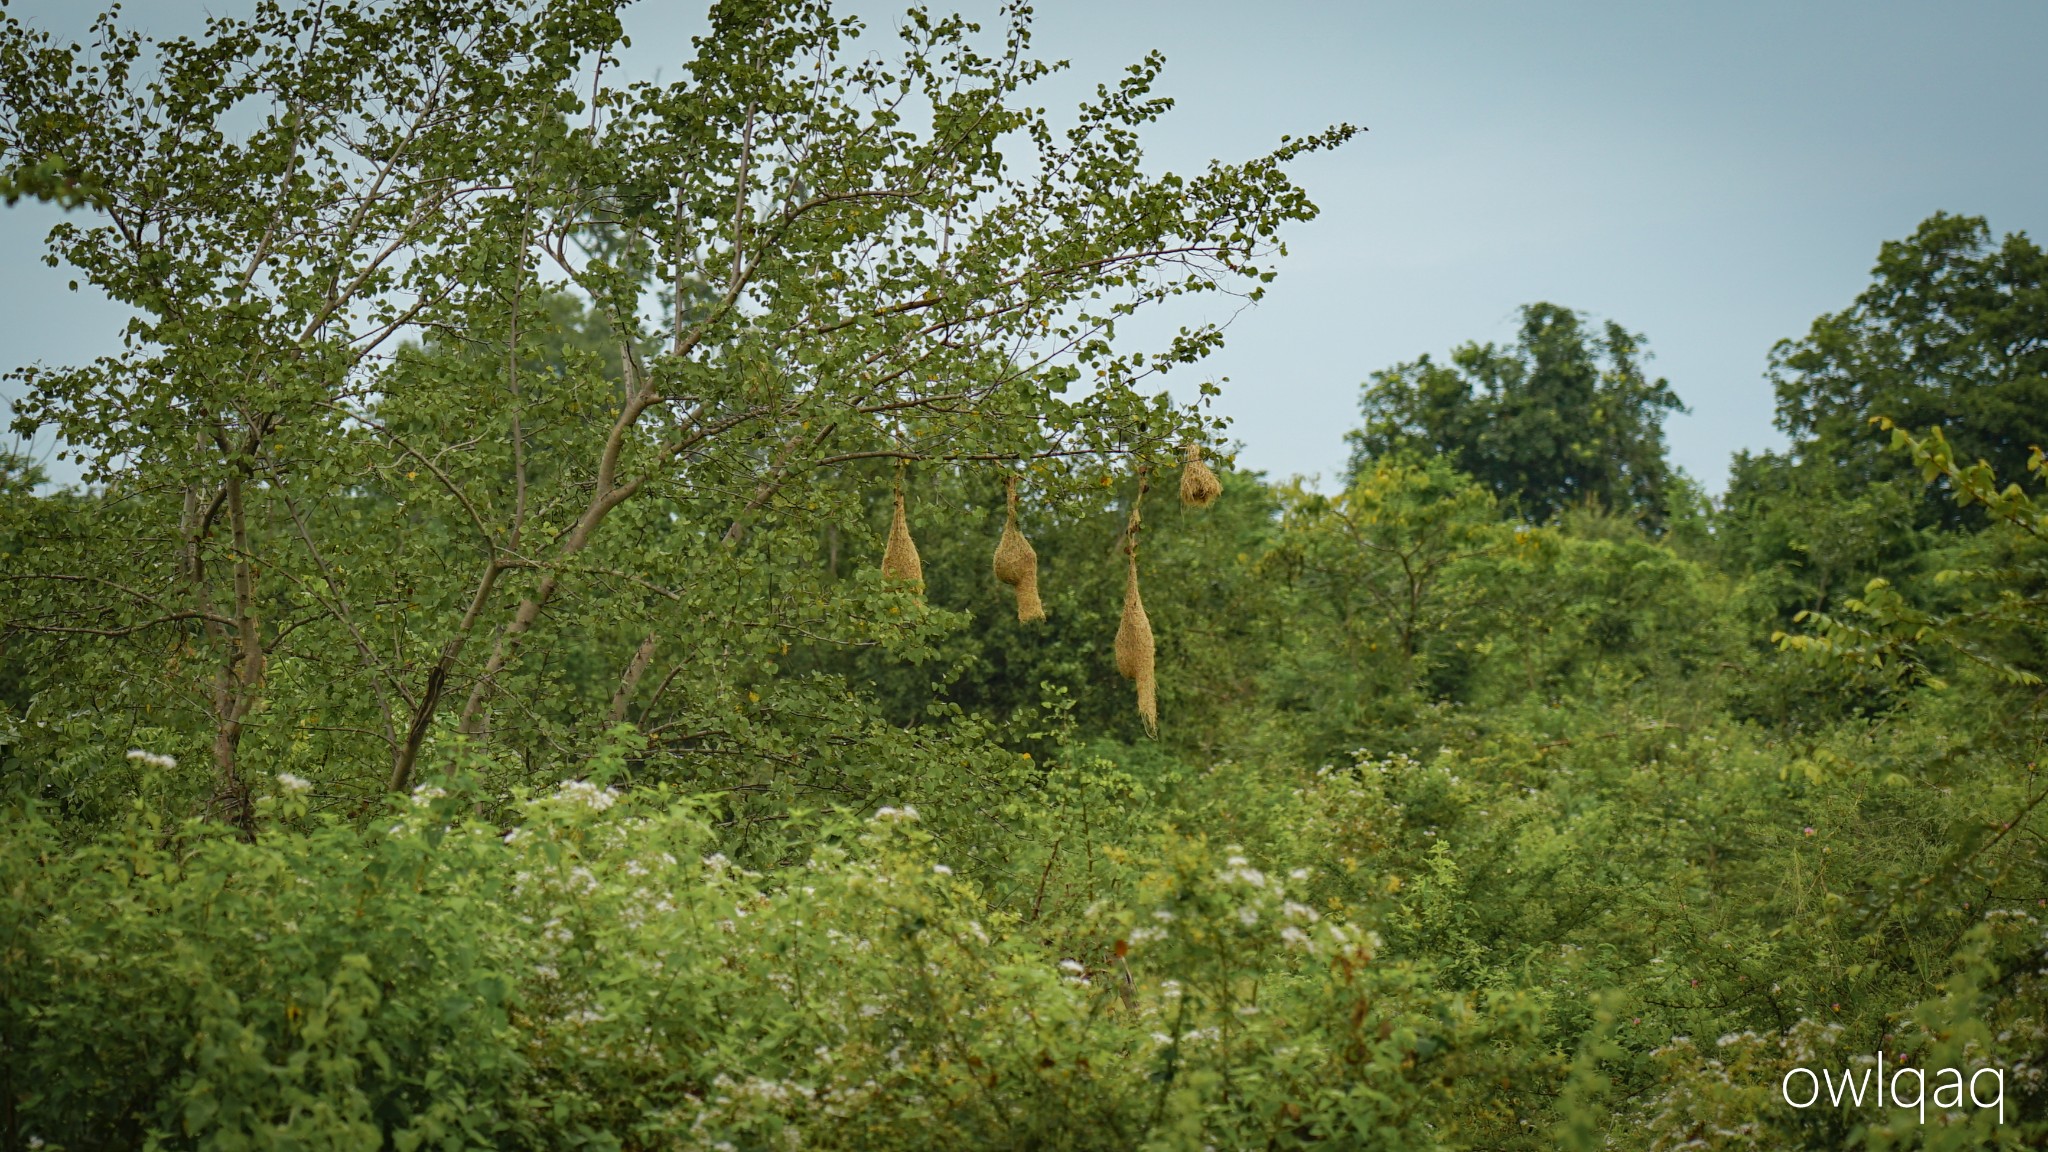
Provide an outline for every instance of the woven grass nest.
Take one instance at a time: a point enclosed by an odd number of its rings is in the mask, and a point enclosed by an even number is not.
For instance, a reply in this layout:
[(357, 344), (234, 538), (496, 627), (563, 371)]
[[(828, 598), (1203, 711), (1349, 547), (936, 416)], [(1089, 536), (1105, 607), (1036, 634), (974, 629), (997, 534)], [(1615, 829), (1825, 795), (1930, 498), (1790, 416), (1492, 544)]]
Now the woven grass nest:
[(1128, 558), (1128, 573), (1121, 618), (1115, 641), (1115, 658), (1119, 673), (1134, 682), (1137, 693), (1137, 708), (1148, 735), (1156, 737), (1158, 726), (1155, 668), (1155, 648), (1152, 628), (1141, 598), (1135, 549), (1131, 549)]
[(1222, 493), (1222, 486), (1213, 471), (1203, 461), (1200, 445), (1189, 444), (1185, 449), (1185, 459), (1180, 482), (1180, 498), (1184, 505), (1200, 508), (1206, 508), (1215, 502)]
[(1017, 618), (1020, 623), (1044, 621), (1046, 614), (1037, 590), (1037, 558), (1034, 550), (1018, 526), (1016, 481), (1013, 476), (1008, 483), (1006, 521), (993, 557), (993, 573), (999, 581), (1012, 587), (1015, 595)]
[(894, 511), (882, 561), (881, 569), (885, 582), (907, 583), (921, 592), (924, 582), (921, 563), (916, 546), (908, 527), (903, 493), (900, 488), (894, 494)]

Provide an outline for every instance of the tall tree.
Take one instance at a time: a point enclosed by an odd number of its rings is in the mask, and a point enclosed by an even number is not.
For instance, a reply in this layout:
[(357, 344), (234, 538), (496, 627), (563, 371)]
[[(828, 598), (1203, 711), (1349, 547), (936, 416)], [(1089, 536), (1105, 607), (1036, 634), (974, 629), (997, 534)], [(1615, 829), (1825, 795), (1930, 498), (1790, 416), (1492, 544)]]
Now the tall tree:
[(2020, 233), (1995, 241), (1985, 219), (1936, 213), (1906, 238), (1883, 243), (1869, 284), (1848, 308), (1816, 318), (1803, 338), (1780, 341), (1771, 356), (1778, 424), (1793, 440), (1785, 451), (1736, 457), (1716, 536), (1728, 561), (1754, 574), (1786, 628), (1800, 611), (1833, 612), (1874, 578), (1887, 579), (1914, 596), (1930, 593), (1936, 585), (1911, 578), (1941, 548), (1946, 529), (1983, 524), (1983, 512), (1929, 488), (1907, 456), (1890, 450), (1871, 421), (1883, 417), (1922, 436), (1938, 426), (1957, 459), (1988, 462), (1999, 476), (2025, 475), (2033, 445), (2048, 444), (2048, 254)]
[(963, 19), (913, 12), (891, 56), (858, 39), (861, 24), (811, 0), (720, 2), (677, 81), (616, 84), (622, 0), (265, 3), (250, 18), (215, 18), (202, 39), (155, 44), (103, 17), (86, 47), (62, 45), (0, 13), (0, 153), (14, 190), (88, 208), (51, 234), (50, 255), (137, 312), (121, 352), (96, 363), (26, 372), (22, 423), (53, 429), (82, 455), (97, 495), (81, 524), (5, 559), (9, 654), (40, 670), (39, 709), (92, 726), (111, 748), (142, 724), (213, 771), (210, 802), (225, 817), (248, 815), (251, 747), (350, 804), (411, 785), (428, 745), (487, 744), (540, 780), (578, 771), (611, 724), (634, 720), (650, 746), (643, 768), (749, 795), (811, 787), (862, 797), (864, 771), (900, 771), (916, 757), (839, 683), (778, 676), (793, 644), (893, 644), (912, 654), (942, 621), (904, 590), (839, 578), (812, 559), (823, 530), (843, 527), (866, 549), (873, 492), (948, 468), (1037, 465), (1032, 484), (1071, 489), (1210, 435), (1204, 417), (1140, 386), (1217, 346), (1209, 327), (1147, 352), (1118, 339), (1121, 318), (1173, 294), (1261, 290), (1281, 226), (1314, 215), (1285, 162), (1348, 137), (1343, 127), (1189, 177), (1146, 173), (1136, 135), (1171, 105), (1150, 91), (1163, 61), (1149, 56), (1056, 132), (1027, 96), (1053, 67), (1030, 56), (1028, 9), (1016, 6), (993, 38)]
[(1883, 243), (1869, 284), (1849, 308), (1817, 318), (1803, 339), (1781, 341), (1771, 356), (1780, 427), (1795, 439), (1797, 452), (1870, 479), (1910, 471), (1868, 426), (1873, 417), (1887, 417), (1916, 432), (1939, 425), (1960, 458), (1987, 461), (2002, 475), (2023, 474), (2031, 447), (2048, 444), (2048, 254), (2021, 232), (1995, 240), (1984, 218), (1937, 213), (1920, 224), (1909, 238)]
[(1513, 346), (1467, 343), (1451, 351), (1448, 364), (1424, 357), (1374, 373), (1362, 399), (1365, 427), (1350, 433), (1353, 475), (1365, 473), (1375, 461), (1424, 456), (1440, 457), (1471, 474), (1530, 519), (1543, 522), (1572, 506), (1592, 504), (1631, 515), (1648, 527), (1659, 528), (1669, 519), (1677, 475), (1666, 460), (1663, 420), (1684, 408), (1665, 380), (1645, 375), (1643, 338), (1610, 321), (1589, 333), (1578, 312), (1541, 302), (1523, 307), (1520, 336)]

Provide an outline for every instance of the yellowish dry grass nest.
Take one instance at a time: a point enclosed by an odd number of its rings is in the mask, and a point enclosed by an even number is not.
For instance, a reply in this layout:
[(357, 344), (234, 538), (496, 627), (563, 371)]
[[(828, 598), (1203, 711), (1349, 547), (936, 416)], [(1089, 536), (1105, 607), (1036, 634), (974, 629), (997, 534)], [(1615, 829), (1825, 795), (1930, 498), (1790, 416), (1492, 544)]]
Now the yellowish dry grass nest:
[(1148, 735), (1156, 736), (1158, 725), (1155, 670), (1155, 652), (1153, 632), (1141, 598), (1135, 551), (1129, 555), (1127, 582), (1120, 624), (1115, 640), (1115, 656), (1119, 674), (1135, 682), (1138, 710)]
[(1190, 445), (1185, 449), (1186, 457), (1180, 481), (1180, 496), (1183, 504), (1198, 508), (1206, 508), (1215, 502), (1222, 494), (1222, 486), (1213, 471), (1203, 461), (1199, 445)]
[(1035, 551), (1018, 526), (1015, 479), (1009, 485), (1007, 518), (993, 557), (993, 572), (998, 580), (1012, 587), (1015, 593), (1017, 617), (1021, 624), (1045, 620), (1046, 615), (1037, 589), (1037, 560)]
[(894, 496), (894, 510), (881, 567), (884, 580), (910, 584), (921, 591), (924, 583), (920, 558), (908, 527), (903, 494), (899, 489)]

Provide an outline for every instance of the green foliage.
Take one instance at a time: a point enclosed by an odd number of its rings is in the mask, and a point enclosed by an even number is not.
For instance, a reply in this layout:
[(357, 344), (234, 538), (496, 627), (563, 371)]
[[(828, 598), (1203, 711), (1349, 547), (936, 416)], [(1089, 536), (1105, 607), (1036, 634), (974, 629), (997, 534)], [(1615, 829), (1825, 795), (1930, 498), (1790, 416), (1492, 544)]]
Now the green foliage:
[[(0, 462), (0, 1149), (1552, 1149), (2034, 1147), (2048, 1137), (2048, 986), (2044, 982), (2048, 577), (2039, 449), (2022, 450), (2038, 252), (1945, 215), (1885, 252), (1873, 290), (1779, 355), (1793, 451), (1743, 459), (1718, 509), (1663, 460), (1669, 387), (1644, 375), (1640, 337), (1535, 304), (1516, 347), (1469, 346), (1377, 375), (1345, 490), (1327, 494), (1232, 469), (1214, 418), (1141, 389), (1216, 346), (1207, 328), (1141, 354), (1116, 326), (1180, 292), (1261, 291), (1283, 226), (1315, 211), (1282, 167), (1346, 128), (1188, 178), (1146, 172), (1136, 140), (1166, 109), (1151, 56), (1056, 135), (1036, 108), (1024, 10), (995, 32), (919, 11), (886, 56), (818, 3), (721, 3), (679, 82), (606, 88), (621, 32), (611, 2), (263, 5), (193, 41), (154, 46), (103, 20), (88, 49), (56, 45), (0, 12), (0, 190), (70, 205), (51, 252), (137, 312), (119, 356), (25, 373), (24, 423), (56, 431), (89, 467), (83, 490), (52, 492), (22, 460)], [(1881, 1053), (1892, 1064), (2004, 1069), (2008, 1112), (1785, 1107), (1778, 1086), (1793, 1067), (1853, 1068)], [(1111, 657), (1139, 477), (1151, 478), (1140, 564), (1157, 641), (1161, 732), (1145, 734)], [(1049, 619), (1022, 626), (989, 565), (1014, 477)], [(924, 590), (882, 586), (877, 561), (899, 487), (924, 561)], [(1201, 511), (1160, 499), (1186, 445), (1211, 447), (1227, 494)]]
[[(1841, 596), (1879, 577), (1895, 579), (1917, 573), (1932, 542), (1928, 531), (1917, 522), (1921, 486), (1904, 476), (1865, 484), (1833, 467), (1805, 465), (1778, 455), (1737, 456), (1718, 526), (1716, 546), (1726, 564), (1755, 578), (1756, 592), (1784, 620), (1803, 610), (1826, 610)], [(1814, 515), (1821, 507), (1830, 510), (1828, 515)]]
[(1380, 634), (1403, 660), (1414, 660), (1429, 634), (1448, 631), (1466, 609), (1473, 590), (1456, 586), (1463, 563), (1485, 555), (1501, 542), (1491, 496), (1440, 460), (1424, 466), (1381, 465), (1358, 477), (1347, 491), (1329, 501), (1296, 487), (1289, 511), (1290, 528), (1302, 537), (1298, 556), (1282, 561), (1298, 567), (1312, 599), (1330, 604), (1347, 635), (1357, 633), (1351, 647), (1376, 647), (1365, 628), (1387, 628)]
[[(306, 820), (301, 781), (283, 777), (261, 801), (266, 829), (251, 843), (200, 825), (164, 829), (141, 814), (83, 847), (57, 852), (50, 826), (17, 811), (0, 866), (9, 896), (4, 924), (7, 1056), (17, 1130), (47, 1148), (166, 1147), (659, 1147), (676, 1146), (1198, 1148), (1210, 1145), (1300, 1147), (1370, 1138), (1389, 1148), (1433, 1146), (1425, 1087), (1489, 1066), (1488, 1042), (1521, 1026), (1505, 1005), (1480, 1013), (1411, 966), (1378, 958), (1379, 938), (1292, 899), (1314, 885), (1189, 838), (1165, 834), (1118, 858), (1112, 893), (1056, 929), (992, 906), (906, 807), (836, 829), (802, 865), (751, 873), (712, 849), (716, 836), (697, 808), (654, 789), (625, 794), (579, 782), (519, 803), (511, 831), (473, 819), (469, 793), (427, 784), (370, 833)], [(1051, 929), (1072, 949), (1055, 960), (1036, 941)]]
[(1995, 242), (1984, 218), (1937, 213), (1920, 224), (1911, 237), (1883, 244), (1869, 285), (1850, 308), (1818, 318), (1803, 339), (1780, 342), (1772, 357), (1780, 426), (1797, 440), (1800, 453), (1867, 480), (1899, 473), (1896, 457), (1886, 456), (1864, 426), (1871, 416), (1884, 416), (1915, 432), (1940, 426), (1968, 460), (1981, 458), (2005, 476), (2021, 473), (2031, 449), (2048, 439), (2048, 255), (2020, 232)]
[(1405, 455), (1438, 456), (1467, 472), (1534, 522), (1547, 521), (1569, 507), (1591, 505), (1622, 512), (1655, 529), (1670, 519), (1677, 476), (1665, 458), (1663, 420), (1683, 406), (1663, 379), (1652, 380), (1643, 373), (1643, 338), (1610, 321), (1600, 333), (1588, 334), (1578, 314), (1551, 303), (1525, 305), (1519, 341), (1509, 348), (1469, 343), (1452, 350), (1449, 364), (1438, 364), (1428, 356), (1375, 373), (1362, 398), (1365, 427), (1347, 435), (1353, 445), (1352, 472), (1359, 475), (1374, 461)]
[[(1957, 610), (1944, 613), (1919, 607), (1883, 578), (1870, 580), (1861, 598), (1846, 600), (1847, 616), (1808, 611), (1799, 616), (1815, 630), (1807, 634), (1773, 636), (1785, 648), (1831, 657), (1878, 672), (1945, 687), (1931, 669), (1925, 650), (1937, 649), (1969, 661), (2013, 684), (2032, 687), (2043, 683), (2042, 639), (2048, 636), (2048, 518), (2031, 495), (2014, 482), (2001, 488), (1987, 462), (1961, 467), (1944, 434), (1938, 428), (1923, 442), (1881, 416), (1876, 422), (1892, 432), (1894, 447), (1906, 451), (1926, 481), (1943, 480), (1952, 486), (1958, 505), (1981, 507), (1996, 525), (1953, 550), (1964, 567), (1944, 568), (1933, 575), (1933, 583), (1944, 586)], [(2039, 447), (2029, 454), (2027, 470), (2039, 475), (2045, 468)]]
[(1373, 726), (1402, 723), (1420, 702), (1462, 671), (1461, 652), (1482, 595), (1475, 561), (1504, 546), (1510, 531), (1497, 522), (1495, 501), (1482, 487), (1438, 460), (1425, 465), (1380, 464), (1355, 479), (1346, 491), (1328, 499), (1296, 484), (1286, 489), (1280, 537), (1261, 565), (1284, 583), (1296, 610), (1288, 621), (1292, 639), (1270, 678), (1276, 704), (1295, 714), (1316, 740), (1307, 752), (1318, 757), (1341, 754)]
[(1052, 66), (1030, 57), (1028, 10), (1012, 10), (992, 36), (958, 18), (913, 17), (888, 57), (822, 3), (720, 4), (678, 81), (607, 87), (604, 64), (623, 44), (614, 0), (288, 6), (273, 0), (192, 40), (154, 45), (107, 16), (88, 46), (64, 46), (0, 14), (0, 155), (26, 165), (60, 153), (94, 190), (96, 211), (53, 230), (49, 255), (137, 312), (121, 353), (90, 365), (22, 370), (21, 425), (56, 433), (87, 464), (93, 499), (35, 510), (46, 521), (12, 557), (1, 608), (14, 658), (35, 677), (23, 744), (39, 767), (17, 789), (104, 819), (104, 797), (78, 780), (148, 727), (161, 747), (214, 774), (201, 803), (230, 821), (249, 820), (253, 764), (314, 779), (324, 809), (359, 813), (409, 786), (423, 755), (457, 737), (498, 749), (496, 791), (576, 776), (609, 725), (631, 719), (648, 739), (634, 778), (725, 792), (742, 826), (772, 829), (791, 805), (915, 798), (930, 766), (988, 758), (980, 723), (925, 716), (906, 734), (860, 700), (835, 657), (856, 648), (922, 661), (954, 619), (866, 575), (876, 495), (899, 464), (912, 480), (1027, 464), (1043, 491), (1071, 495), (1214, 435), (1213, 421), (1140, 386), (1213, 350), (1217, 329), (1194, 328), (1147, 352), (1116, 338), (1122, 319), (1171, 297), (1227, 290), (1258, 297), (1282, 227), (1316, 212), (1284, 167), (1352, 134), (1342, 127), (1188, 177), (1144, 171), (1136, 132), (1167, 111), (1150, 57), (1085, 105), (1062, 135), (1028, 96)]
[[(873, 690), (887, 715), (899, 723), (917, 723), (935, 703), (1006, 720), (1005, 740), (1037, 754), (1052, 749), (1056, 734), (1079, 731), (1137, 742), (1143, 735), (1129, 686), (1116, 675), (1110, 643), (1117, 629), (1126, 572), (1120, 545), (1137, 481), (1105, 475), (1092, 487), (1063, 491), (1035, 475), (1019, 486), (1022, 529), (1040, 554), (1040, 589), (1049, 618), (1039, 623), (1018, 625), (1008, 591), (991, 574), (991, 557), (1003, 523), (1004, 495), (1000, 473), (947, 472), (911, 476), (910, 518), (926, 571), (926, 605), (958, 623), (914, 663), (879, 648), (805, 652), (802, 656)], [(1258, 477), (1216, 462), (1234, 497), (1202, 512), (1181, 508), (1156, 487), (1146, 504), (1141, 570), (1157, 637), (1165, 740), (1213, 748), (1228, 725), (1227, 704), (1250, 699), (1278, 623), (1260, 563), (1273, 535), (1278, 498)], [(875, 531), (887, 526), (888, 504), (880, 499), (869, 509)]]

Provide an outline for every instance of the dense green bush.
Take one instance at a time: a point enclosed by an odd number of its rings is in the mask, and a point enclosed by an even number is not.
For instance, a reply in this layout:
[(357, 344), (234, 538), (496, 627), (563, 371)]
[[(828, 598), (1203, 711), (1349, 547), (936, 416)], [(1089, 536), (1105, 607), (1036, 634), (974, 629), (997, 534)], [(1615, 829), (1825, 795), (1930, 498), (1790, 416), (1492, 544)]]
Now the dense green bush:
[(370, 832), (305, 819), (301, 782), (283, 777), (262, 804), (274, 824), (250, 842), (205, 825), (162, 826), (139, 811), (118, 829), (71, 847), (35, 816), (14, 812), (0, 867), (7, 897), (0, 935), (8, 1081), (16, 1130), (36, 1147), (368, 1148), (553, 1147), (1098, 1148), (1303, 1147), (1369, 1138), (1381, 1147), (1434, 1147), (1439, 1085), (1497, 1075), (1491, 1044), (1526, 1029), (1511, 1001), (1480, 1009), (1384, 951), (1370, 927), (1316, 911), (1314, 874), (1168, 832), (1102, 858), (1104, 894), (1058, 926), (996, 907), (904, 807), (838, 827), (802, 865), (753, 873), (725, 858), (699, 807), (656, 790), (624, 793), (578, 781), (520, 803), (510, 829), (474, 819), (472, 795), (429, 784)]

